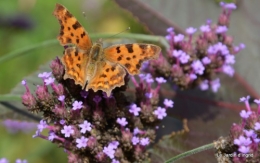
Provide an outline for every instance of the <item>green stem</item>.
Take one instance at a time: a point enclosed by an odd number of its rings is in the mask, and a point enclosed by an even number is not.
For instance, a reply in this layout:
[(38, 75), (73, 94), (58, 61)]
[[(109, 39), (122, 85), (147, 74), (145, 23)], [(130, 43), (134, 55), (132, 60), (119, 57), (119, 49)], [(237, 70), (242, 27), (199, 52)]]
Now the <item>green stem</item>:
[(174, 157), (169, 159), (170, 160), (165, 161), (165, 163), (172, 163), (178, 160), (189, 156), (203, 151), (214, 148), (214, 143), (210, 143), (212, 144), (208, 144), (194, 149), (183, 153), (178, 155)]
[[(142, 34), (135, 34), (127, 33), (123, 33), (119, 35), (111, 36), (113, 35), (105, 33), (101, 33), (99, 34), (90, 34), (90, 37), (94, 39), (101, 38), (108, 38), (112, 36), (114, 38), (125, 38), (139, 40), (145, 41), (154, 42), (158, 43), (162, 45), (166, 48), (170, 47), (164, 37), (160, 36), (154, 36)], [(34, 45), (25, 47), (11, 52), (0, 57), (0, 64), (7, 61), (12, 60), (10, 59), (17, 57), (22, 55), (20, 54), (29, 54), (25, 52), (27, 52), (38, 48), (55, 44), (58, 44), (58, 41), (55, 39), (52, 40), (48, 40)]]

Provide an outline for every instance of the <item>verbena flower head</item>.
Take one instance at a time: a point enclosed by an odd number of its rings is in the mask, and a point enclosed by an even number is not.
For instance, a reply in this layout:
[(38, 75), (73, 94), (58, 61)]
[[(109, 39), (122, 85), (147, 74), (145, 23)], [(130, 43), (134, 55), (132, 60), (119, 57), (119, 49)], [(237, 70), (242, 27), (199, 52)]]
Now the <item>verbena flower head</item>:
[[(203, 90), (207, 90), (211, 88), (212, 92), (217, 92), (221, 85), (220, 80), (214, 78), (217, 73), (223, 73), (232, 77), (235, 72), (233, 65), (235, 62), (235, 55), (243, 49), (244, 45), (235, 46), (233, 42), (233, 38), (227, 34), (229, 27), (230, 16), (232, 12), (232, 10), (236, 8), (234, 4), (221, 3), (222, 11), (218, 19), (217, 25), (209, 21), (200, 26), (198, 30), (193, 27), (186, 28), (186, 35), (175, 33), (174, 28), (168, 28), (166, 38), (170, 46), (168, 50), (168, 54), (159, 56), (159, 59), (151, 61), (147, 69), (152, 70), (151, 74), (155, 77), (163, 77), (165, 80), (170, 81), (182, 89), (190, 89), (199, 86)], [(195, 31), (198, 36), (194, 35)]]
[[(163, 77), (154, 78), (149, 72), (139, 76), (138, 83), (135, 77), (131, 77), (135, 87), (135, 98), (128, 98), (125, 93), (129, 79), (129, 75), (125, 77), (125, 81), (126, 85), (114, 89), (110, 97), (107, 97), (106, 93), (101, 91), (95, 92), (92, 90), (84, 91), (79, 85), (75, 85), (72, 79), (63, 80), (64, 68), (58, 57), (50, 65), (52, 72), (45, 72), (38, 75), (42, 80), (42, 84), (37, 85), (35, 93), (31, 92), (25, 79), (21, 84), (25, 87), (26, 91), (22, 97), (22, 101), (29, 111), (42, 114), (43, 118), (37, 126), (37, 130), (32, 138), (41, 138), (56, 144), (60, 147), (64, 148), (68, 156), (68, 162), (88, 162), (95, 163), (100, 162), (104, 163), (119, 162), (143, 162), (148, 160), (149, 156), (145, 148), (155, 141), (155, 128), (160, 122), (167, 115), (166, 110), (173, 107), (173, 101), (169, 99), (161, 100), (162, 106), (159, 106), (159, 92), (161, 85), (165, 84), (167, 80)], [(49, 130), (48, 134), (44, 134), (43, 130)]]
[[(224, 161), (238, 163), (251, 162), (260, 162), (260, 155), (259, 151), (260, 143), (260, 131), (259, 133), (260, 126), (260, 122), (259, 115), (260, 107), (256, 110), (252, 109), (248, 102), (250, 98), (250, 96), (245, 96), (247, 97), (241, 97), (239, 102), (243, 102), (245, 105), (245, 110), (240, 111), (241, 123), (234, 123), (231, 128), (229, 137), (224, 138), (222, 137), (217, 141), (215, 143), (216, 153), (216, 157), (219, 163)], [(225, 157), (229, 154), (232, 154), (232, 157)], [(259, 106), (257, 98), (255, 101)]]

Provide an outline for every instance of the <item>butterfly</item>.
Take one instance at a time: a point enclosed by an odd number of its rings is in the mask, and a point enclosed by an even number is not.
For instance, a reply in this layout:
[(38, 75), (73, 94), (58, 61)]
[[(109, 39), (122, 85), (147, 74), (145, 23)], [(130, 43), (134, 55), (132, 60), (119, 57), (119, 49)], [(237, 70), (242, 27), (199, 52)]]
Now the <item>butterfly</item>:
[(127, 71), (131, 75), (135, 75), (140, 73), (140, 69), (144, 61), (158, 58), (161, 48), (158, 46), (150, 44), (132, 43), (134, 44), (118, 44), (103, 48), (101, 39), (94, 43), (93, 44), (88, 34), (74, 16), (61, 4), (57, 4), (53, 14), (58, 20), (61, 27), (59, 36), (57, 38), (62, 46), (73, 45), (66, 48), (65, 47), (64, 54), (60, 59), (65, 68), (64, 79), (72, 79), (84, 89), (87, 91), (92, 88), (95, 92), (101, 90), (106, 93), (108, 97), (111, 95), (112, 90), (125, 84), (124, 79)]

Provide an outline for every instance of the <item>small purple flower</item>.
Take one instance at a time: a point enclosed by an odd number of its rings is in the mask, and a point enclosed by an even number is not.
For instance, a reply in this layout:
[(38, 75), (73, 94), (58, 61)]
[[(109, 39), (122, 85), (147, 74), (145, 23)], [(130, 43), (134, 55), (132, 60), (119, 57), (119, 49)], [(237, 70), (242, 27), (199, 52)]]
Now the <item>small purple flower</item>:
[(223, 6), (224, 8), (233, 10), (237, 8), (235, 4), (233, 3), (228, 3)]
[(204, 91), (209, 89), (209, 84), (208, 80), (205, 80), (201, 82), (200, 85), (200, 89)]
[(114, 159), (115, 150), (109, 146), (105, 147), (104, 147), (103, 151), (110, 159)]
[(260, 130), (260, 123), (258, 122), (256, 122), (254, 126), (255, 131), (256, 130)]
[(42, 120), (41, 120), (39, 124), (37, 126), (39, 132), (42, 132), (44, 128), (45, 129), (47, 126), (47, 125), (46, 121)]
[(67, 122), (63, 119), (58, 122), (62, 125), (63, 125)]
[(173, 32), (174, 30), (174, 28), (173, 27), (169, 27), (169, 29), (168, 27), (166, 31), (169, 33)]
[(215, 50), (217, 53), (219, 50), (224, 57), (226, 55), (229, 54), (229, 52), (228, 47), (224, 44), (220, 42), (218, 42), (218, 43), (214, 45)]
[(72, 126), (69, 126), (65, 125), (63, 129), (62, 128), (61, 133), (65, 135), (65, 137), (69, 137), (74, 134), (74, 129), (73, 131)]
[(245, 102), (249, 100), (250, 98), (249, 94), (248, 96), (244, 97), (241, 97), (239, 102)]
[(153, 83), (154, 81), (154, 79), (153, 79), (151, 74), (149, 73), (145, 74), (147, 75), (141, 74), (139, 74), (139, 77), (143, 80), (144, 80), (148, 83)]
[(179, 57), (180, 62), (183, 64), (189, 63), (188, 62), (190, 58), (189, 54), (188, 56), (184, 51)]
[(225, 26), (218, 26), (216, 30), (216, 33), (223, 33), (227, 32), (228, 28)]
[(50, 77), (46, 79), (44, 79), (44, 81), (46, 85), (50, 85), (50, 84), (54, 83), (55, 79), (56, 78)]
[(195, 72), (197, 74), (202, 75), (205, 69), (205, 68), (201, 62), (202, 61), (196, 60), (192, 62), (194, 63), (191, 64), (191, 66)]
[(74, 101), (73, 106), (74, 107), (71, 109), (75, 110), (80, 109), (84, 106), (82, 104), (84, 103), (81, 101)]
[(156, 79), (155, 79), (159, 84), (166, 83), (166, 80), (162, 77), (156, 77)]
[(211, 61), (208, 57), (204, 57), (202, 60), (202, 62), (205, 66), (206, 65), (211, 63)]
[(228, 64), (234, 64), (235, 62), (235, 56), (230, 54), (229, 54), (225, 56), (225, 63)]
[(5, 158), (0, 158), (0, 163), (9, 163), (9, 161)]
[(207, 50), (208, 53), (211, 54), (215, 54), (217, 52), (214, 46), (209, 46)]
[(125, 117), (121, 118), (117, 118), (117, 123), (121, 125), (123, 127), (127, 125), (129, 123), (127, 122)]
[(139, 106), (138, 108), (136, 104), (132, 104), (130, 107), (129, 112), (135, 115), (136, 116), (138, 116), (140, 111), (141, 111), (141, 109)]
[(223, 72), (225, 73), (231, 77), (233, 77), (234, 73), (234, 71), (233, 67), (232, 67), (229, 65), (223, 65), (222, 68)]
[(173, 101), (168, 99), (164, 99), (164, 102), (163, 102), (166, 108), (170, 107), (171, 109), (173, 106), (174, 102)]
[(260, 99), (255, 99), (254, 102), (259, 105), (260, 105)]
[(238, 137), (240, 138), (234, 140), (234, 144), (235, 144), (239, 146), (245, 145), (243, 146), (248, 146), (253, 142), (249, 139), (251, 138), (247, 138), (243, 136)]
[(57, 137), (55, 133), (54, 132), (50, 132), (48, 138), (48, 140), (52, 141)]
[(186, 33), (191, 35), (195, 33), (197, 30), (196, 28), (190, 27), (186, 29)]
[(201, 32), (210, 32), (210, 26), (208, 25), (202, 25), (200, 28)]
[(134, 135), (136, 135), (140, 133), (140, 130), (136, 127), (133, 132)]
[(238, 150), (242, 153), (246, 154), (249, 153), (250, 149), (250, 147), (242, 146), (240, 146)]
[(40, 134), (39, 129), (38, 131), (37, 129), (35, 133), (32, 137), (35, 138), (40, 136)]
[(221, 85), (220, 83), (220, 79), (218, 78), (212, 81), (211, 82), (211, 87), (213, 92), (217, 92)]
[(139, 137), (133, 136), (131, 141), (133, 145), (137, 145), (140, 141), (140, 139), (138, 138)]
[[(15, 163), (28, 163), (28, 161), (26, 160), (16, 159)], [(1, 162), (0, 161), (0, 163), (1, 163)]]
[(174, 41), (175, 43), (183, 41), (184, 37), (185, 36), (181, 34), (177, 34), (179, 35), (174, 36)]
[(183, 51), (181, 50), (173, 50), (172, 55), (173, 56), (177, 58), (178, 58), (182, 55)]
[(247, 137), (251, 137), (255, 134), (254, 131), (255, 130), (243, 130), (245, 134)]
[(113, 149), (116, 149), (118, 147), (119, 143), (118, 141), (113, 141), (109, 143), (109, 147)]
[(250, 116), (252, 112), (251, 111), (247, 111), (243, 110), (240, 112), (240, 116), (245, 119), (246, 119)]
[(147, 93), (149, 92), (145, 93), (145, 96), (150, 99), (154, 96), (153, 95), (152, 93)]
[(44, 73), (39, 73), (38, 76), (40, 78), (46, 78), (51, 77), (49, 76), (53, 73), (51, 72), (42, 72)]
[(97, 104), (101, 101), (101, 97), (97, 95), (93, 98), (93, 101)]
[(189, 75), (190, 79), (194, 80), (197, 79), (197, 75), (196, 75), (192, 73), (192, 74)]
[(87, 132), (85, 131), (91, 131), (92, 127), (91, 129), (91, 123), (90, 123), (86, 120), (81, 124), (79, 124), (79, 126), (81, 129), (81, 131), (80, 132), (84, 134)]
[(86, 98), (87, 98), (88, 94), (88, 92), (84, 90), (83, 89), (80, 93), (81, 97)]
[(22, 79), (21, 84), (25, 86), (27, 84), (26, 81), (27, 80), (23, 80)]
[(148, 137), (144, 138), (141, 138), (140, 140), (140, 144), (144, 146), (149, 145), (150, 141)]
[(159, 107), (155, 110), (154, 110), (153, 114), (154, 112), (155, 116), (156, 114), (158, 119), (162, 119), (167, 116), (166, 111), (166, 109), (161, 107)]
[(88, 138), (87, 138), (83, 136), (80, 137), (82, 138), (77, 138), (76, 140), (77, 146), (76, 144), (77, 148), (85, 148), (87, 146)]
[(64, 102), (65, 97), (66, 96), (62, 95), (58, 97), (58, 100), (62, 102)]
[(240, 49), (244, 49), (245, 48), (245, 44), (241, 43), (239, 46)]
[(170, 40), (172, 39), (172, 35), (168, 34), (170, 35), (166, 35), (165, 38), (165, 39), (169, 41)]
[(118, 160), (114, 159), (113, 158), (111, 163), (120, 163)]
[(142, 64), (141, 68), (139, 69), (142, 71), (143, 71), (147, 68), (149, 67), (149, 61), (144, 61)]

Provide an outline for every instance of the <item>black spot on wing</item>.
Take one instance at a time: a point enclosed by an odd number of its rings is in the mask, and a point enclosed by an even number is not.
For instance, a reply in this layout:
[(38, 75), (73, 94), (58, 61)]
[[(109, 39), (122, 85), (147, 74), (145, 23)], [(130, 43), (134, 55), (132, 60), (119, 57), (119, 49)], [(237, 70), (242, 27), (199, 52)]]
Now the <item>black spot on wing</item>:
[(129, 53), (133, 53), (133, 44), (126, 44), (125, 46), (127, 49)]
[(71, 39), (70, 38), (66, 38), (66, 42), (67, 42), (71, 43)]
[(102, 74), (100, 76), (101, 79), (103, 77), (104, 78), (108, 77), (106, 76), (108, 75)]
[(144, 50), (145, 49), (147, 48), (147, 45), (140, 44), (139, 47)]
[(122, 60), (122, 56), (119, 56), (117, 59), (117, 61), (121, 61)]
[(83, 32), (81, 35), (81, 39), (82, 38), (86, 35), (84, 31)]
[(79, 51), (75, 50), (75, 56), (78, 56), (78, 52)]
[(115, 70), (115, 66), (114, 65), (111, 69), (113, 72)]
[(80, 27), (81, 27), (80, 23), (77, 21), (76, 20), (75, 24), (72, 25), (73, 29), (75, 30), (79, 28)]
[(126, 63), (125, 66), (128, 70), (129, 69), (131, 68), (131, 65), (128, 63)]
[(121, 51), (119, 45), (117, 48), (116, 46), (117, 53), (120, 53)]

